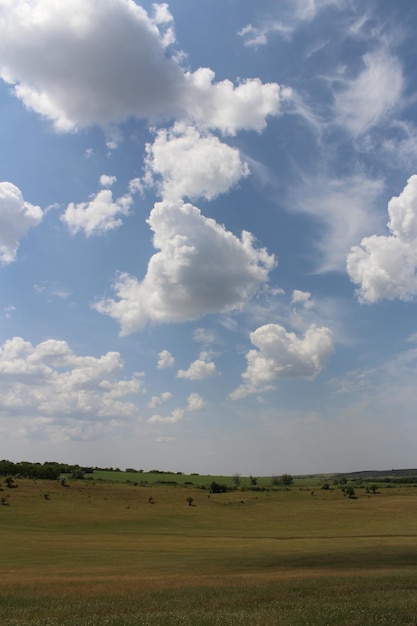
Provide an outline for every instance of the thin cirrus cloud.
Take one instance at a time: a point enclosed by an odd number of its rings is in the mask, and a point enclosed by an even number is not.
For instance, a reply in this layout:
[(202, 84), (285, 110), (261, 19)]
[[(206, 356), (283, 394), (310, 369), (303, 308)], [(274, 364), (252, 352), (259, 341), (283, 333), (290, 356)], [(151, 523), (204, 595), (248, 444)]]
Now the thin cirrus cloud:
[(113, 286), (117, 299), (109, 298), (96, 302), (93, 307), (99, 312), (110, 316), (120, 324), (122, 336), (141, 330), (149, 321), (161, 323), (194, 320), (207, 313), (235, 310), (242, 306), (261, 284), (268, 280), (268, 274), (275, 266), (275, 258), (263, 248), (256, 248), (251, 234), (244, 231), (240, 239), (210, 218), (204, 217), (198, 208), (190, 204), (163, 201), (155, 204), (147, 221), (154, 232), (153, 246), (159, 250), (150, 260), (145, 278), (141, 281), (125, 273), (119, 275)]
[(33, 227), (37, 226), (43, 220), (43, 213), (40, 207), (31, 204), (24, 200), (22, 193), (19, 188), (9, 182), (0, 182), (0, 264), (5, 265), (15, 262), (20, 240), (27, 235), (28, 231)]
[(392, 300), (396, 299), (407, 301), (414, 299), (417, 295), (417, 175), (413, 175), (408, 180), (406, 185), (400, 195), (392, 198), (388, 204), (389, 221), (387, 225), (390, 235), (373, 235), (363, 238), (360, 244), (353, 247), (347, 258), (347, 270), (352, 282), (359, 286), (356, 292), (360, 303), (375, 303), (383, 299)]
[(309, 327), (302, 338), (298, 337), (295, 333), (289, 332), (279, 324), (268, 324), (258, 328), (250, 334), (251, 343), (258, 349), (248, 351), (246, 356), (247, 362), (247, 369), (242, 375), (244, 382), (230, 394), (230, 398), (234, 400), (242, 399), (251, 394), (273, 389), (273, 384), (277, 379), (292, 377), (303, 377), (313, 379), (323, 368), (334, 351), (332, 331), (326, 327), (317, 327), (314, 323)]
[[(63, 3), (47, 0), (29, 4), (24, 0), (3, 3), (0, 9), (0, 76), (13, 87), (15, 95), (30, 109), (51, 120), (58, 131), (65, 131), (96, 124), (104, 126), (133, 117), (155, 119), (190, 118), (200, 125), (221, 130), (225, 134), (235, 134), (239, 128), (263, 130), (267, 116), (279, 114), (282, 103), (291, 99), (291, 90), (274, 83), (263, 84), (259, 79), (250, 79), (235, 85), (227, 79), (216, 84), (214, 72), (208, 68), (200, 68), (193, 72), (185, 72), (175, 58), (167, 53), (167, 47), (175, 42), (171, 16), (165, 5), (156, 5), (153, 19), (142, 7), (129, 0), (73, 0)], [(69, 72), (68, 67), (78, 68), (76, 72)], [(108, 43), (117, 41), (117, 47)]]
[(346, 257), (351, 247), (368, 232), (378, 227), (380, 219), (376, 210), (376, 204), (384, 188), (384, 181), (380, 179), (372, 179), (361, 173), (341, 179), (324, 174), (309, 179), (305, 178), (297, 190), (291, 192), (289, 202), (293, 210), (311, 215), (323, 224), (323, 236), (317, 239), (314, 245), (320, 256), (316, 269), (317, 273), (335, 270), (341, 271), (345, 269)]
[(404, 80), (401, 66), (397, 58), (386, 50), (382, 49), (377, 51), (368, 53), (363, 56), (363, 66), (358, 75), (352, 78), (348, 77), (339, 78), (336, 82), (340, 86), (334, 91), (336, 121), (355, 137), (360, 136), (379, 123), (397, 107), (401, 101), (404, 87)]
[(256, 48), (267, 44), (271, 35), (276, 34), (285, 40), (291, 39), (297, 27), (303, 22), (308, 22), (313, 21), (320, 11), (324, 8), (331, 5), (339, 8), (344, 4), (344, 0), (288, 0), (280, 3), (279, 10), (280, 19), (277, 19), (273, 16), (277, 13), (272, 11), (270, 16), (256, 25), (248, 24), (239, 31), (238, 35), (242, 37), (245, 46)]

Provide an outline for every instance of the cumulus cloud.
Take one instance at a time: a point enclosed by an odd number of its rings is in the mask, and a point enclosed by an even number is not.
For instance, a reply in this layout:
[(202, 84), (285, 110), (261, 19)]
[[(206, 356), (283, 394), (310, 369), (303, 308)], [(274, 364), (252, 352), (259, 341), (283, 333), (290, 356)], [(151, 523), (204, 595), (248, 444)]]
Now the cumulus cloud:
[(154, 184), (161, 176), (162, 180), (158, 185), (163, 198), (179, 199), (187, 196), (190, 200), (201, 196), (210, 200), (232, 188), (242, 177), (246, 177), (249, 173), (248, 165), (242, 161), (238, 150), (220, 142), (218, 138), (208, 133), (203, 134), (195, 127), (178, 123), (170, 130), (160, 130), (157, 134), (153, 144), (147, 144), (146, 151), (146, 174), (145, 179), (148, 184)]
[(104, 234), (121, 226), (123, 222), (120, 216), (127, 216), (133, 201), (132, 197), (128, 194), (120, 197), (114, 201), (111, 189), (104, 189), (93, 195), (90, 201), (76, 204), (70, 203), (61, 217), (61, 219), (67, 226), (71, 234), (76, 234), (82, 230), (87, 237)]
[(335, 92), (335, 108), (338, 122), (346, 128), (353, 136), (357, 137), (365, 132), (378, 123), (396, 107), (400, 102), (404, 86), (404, 81), (401, 67), (397, 59), (384, 50), (381, 50), (363, 55), (363, 70), (354, 78), (348, 78), (341, 81), (341, 89)]
[(331, 330), (326, 327), (317, 327), (314, 323), (309, 327), (302, 338), (291, 332), (287, 332), (285, 328), (276, 324), (268, 324), (260, 327), (250, 334), (251, 343), (258, 349), (249, 351), (246, 356), (247, 362), (247, 370), (241, 375), (245, 382), (230, 394), (231, 399), (241, 399), (251, 394), (272, 389), (274, 381), (281, 378), (296, 377), (314, 378), (326, 364), (333, 351), (333, 338)]
[(67, 130), (92, 124), (106, 125), (110, 122), (126, 119), (132, 115), (151, 117), (155, 114), (167, 112), (167, 102), (178, 102), (180, 90), (185, 83), (183, 71), (166, 53), (163, 35), (144, 9), (130, 0), (103, 0), (98, 3), (93, 0), (70, 0), (62, 4), (51, 0), (28, 3), (24, 0), (2, 3), (0, 11), (0, 72), (3, 79), (14, 86), (15, 94), (30, 108), (53, 121), (58, 130)]
[(165, 402), (166, 402), (172, 398), (172, 393), (168, 392), (164, 392), (158, 396), (153, 396), (149, 402), (147, 407), (154, 409), (156, 408)]
[(187, 400), (187, 411), (191, 411), (190, 412), (202, 410), (205, 406), (205, 404), (204, 400), (199, 394), (194, 392), (190, 394)]
[(154, 424), (174, 424), (179, 422), (183, 420), (185, 415), (185, 409), (174, 409), (170, 415), (166, 416), (162, 416), (158, 414), (151, 416), (148, 420), (149, 423)]
[(158, 358), (157, 368), (160, 369), (165, 369), (173, 366), (175, 359), (172, 355), (168, 350), (164, 350), (159, 353)]
[(117, 178), (118, 177), (104, 174), (102, 176), (101, 174), (99, 181), (101, 186), (108, 188), (110, 188), (117, 180)]
[(296, 305), (300, 305), (307, 309), (314, 307), (314, 302), (311, 297), (311, 293), (296, 289), (292, 291), (291, 303)]
[(405, 187), (400, 195), (391, 199), (388, 205), (389, 220), (387, 225), (391, 235), (374, 235), (363, 238), (359, 246), (354, 246), (347, 258), (347, 271), (352, 281), (360, 287), (356, 291), (359, 301), (366, 303), (374, 303), (383, 299), (393, 300), (398, 299), (406, 301), (415, 298), (417, 293), (417, 174), (409, 178)]
[(38, 225), (41, 221), (43, 217), (43, 213), (40, 207), (31, 204), (25, 201), (19, 188), (9, 182), (0, 182), (0, 263), (5, 265), (15, 261), (20, 240), (25, 236), (31, 228)]
[(175, 424), (183, 420), (187, 415), (189, 413), (202, 410), (205, 406), (204, 399), (198, 394), (194, 392), (189, 395), (187, 401), (187, 406), (184, 408), (175, 408), (169, 415), (165, 416), (158, 414), (152, 415), (148, 420), (149, 423), (154, 424)]
[(125, 120), (133, 116), (143, 118), (191, 118), (203, 126), (220, 129), (224, 133), (234, 134), (238, 128), (260, 130), (266, 125), (266, 116), (279, 114), (281, 102), (291, 96), (291, 91), (274, 83), (263, 84), (256, 78), (235, 85), (229, 81), (214, 83), (214, 73), (208, 68), (201, 68), (193, 73), (184, 72), (176, 58), (167, 54), (167, 47), (176, 42), (172, 19), (166, 4), (154, 5), (154, 14), (151, 18), (144, 9), (131, 0), (69, 0), (65, 2), (16, 0), (0, 4), (0, 77), (13, 87), (15, 95), (29, 108), (54, 122), (56, 130), (66, 131), (95, 124), (105, 126)]
[(227, 135), (235, 135), (239, 129), (262, 131), (266, 125), (266, 120), (269, 115), (277, 115), (281, 112), (282, 106), (292, 102), (293, 92), (289, 87), (283, 87), (275, 83), (262, 83), (259, 78), (243, 80), (236, 86), (229, 80), (225, 80), (218, 83), (214, 82), (215, 74), (210, 68), (200, 68), (193, 73), (187, 73), (188, 91), (185, 95), (188, 115), (203, 127), (214, 128), (218, 129)]
[(200, 380), (217, 375), (218, 371), (217, 373), (215, 362), (209, 361), (209, 354), (206, 352), (202, 352), (197, 360), (191, 363), (188, 369), (184, 370), (180, 369), (177, 373), (177, 378), (183, 378), (191, 380)]
[(255, 248), (252, 235), (244, 231), (240, 239), (213, 220), (202, 215), (199, 209), (190, 204), (163, 201), (155, 204), (148, 221), (154, 233), (153, 245), (160, 250), (150, 259), (145, 278), (141, 281), (125, 273), (119, 275), (114, 284), (117, 299), (110, 298), (99, 301), (94, 305), (97, 311), (110, 316), (119, 322), (122, 336), (142, 329), (148, 321), (159, 322), (181, 322), (196, 319), (207, 313), (231, 311), (240, 308), (263, 282), (267, 281), (269, 271), (275, 267), (275, 258), (262, 248)]
[(3, 344), (0, 348), (0, 413), (8, 415), (21, 416), (35, 420), (42, 420), (51, 427), (67, 420), (97, 422), (130, 418), (138, 416), (138, 407), (130, 398), (144, 392), (143, 382), (139, 373), (125, 379), (120, 377), (123, 369), (123, 363), (118, 352), (109, 352), (99, 357), (75, 355), (69, 346), (65, 341), (50, 339), (34, 345), (20, 337), (14, 337)]

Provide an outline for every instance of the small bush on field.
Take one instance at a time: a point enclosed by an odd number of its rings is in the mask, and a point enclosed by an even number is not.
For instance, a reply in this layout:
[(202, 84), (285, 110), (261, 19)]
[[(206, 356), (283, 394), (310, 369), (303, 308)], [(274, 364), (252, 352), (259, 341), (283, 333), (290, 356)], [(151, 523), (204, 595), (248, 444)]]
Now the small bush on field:
[(214, 481), (210, 484), (210, 492), (213, 493), (224, 493), (228, 491), (228, 487), (226, 485), (217, 483), (218, 482)]

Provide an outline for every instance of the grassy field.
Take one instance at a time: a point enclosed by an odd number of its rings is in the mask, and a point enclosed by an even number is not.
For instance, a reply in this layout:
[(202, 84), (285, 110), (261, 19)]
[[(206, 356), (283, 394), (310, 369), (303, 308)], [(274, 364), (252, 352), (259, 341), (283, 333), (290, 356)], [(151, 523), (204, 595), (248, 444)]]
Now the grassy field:
[[(356, 488), (357, 499), (346, 498), (339, 489), (323, 490), (294, 486), (289, 490), (255, 492), (241, 490), (217, 495), (191, 486), (151, 485), (70, 480), (67, 488), (58, 482), (21, 480), (15, 490), (4, 487), (0, 495), (8, 503), (0, 508), (1, 554), (0, 565), (0, 623), (6, 626), (25, 625), (59, 626), (204, 625), (330, 625), (417, 624), (417, 488), (395, 487), (372, 494)], [(191, 507), (187, 502), (189, 495), (194, 499)]]

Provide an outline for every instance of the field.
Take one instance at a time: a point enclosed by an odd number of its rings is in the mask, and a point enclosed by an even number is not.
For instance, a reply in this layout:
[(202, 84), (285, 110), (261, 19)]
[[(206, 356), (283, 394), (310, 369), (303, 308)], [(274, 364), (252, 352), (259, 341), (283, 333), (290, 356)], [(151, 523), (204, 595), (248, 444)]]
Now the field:
[[(217, 495), (191, 485), (157, 484), (142, 486), (136, 474), (126, 483), (127, 474), (120, 473), (119, 482), (74, 480), (63, 486), (57, 481), (17, 479), (18, 488), (7, 489), (2, 480), (4, 506), (0, 506), (1, 554), (0, 565), (0, 623), (6, 625), (78, 626), (189, 625), (330, 625), (417, 624), (417, 488), (410, 486), (381, 487), (376, 495), (355, 487), (356, 498), (347, 498), (338, 487), (322, 490), (316, 486), (309, 488), (307, 479), (287, 489), (260, 491), (238, 490)], [(178, 479), (174, 474), (171, 480), (183, 483), (194, 482), (192, 477)]]

